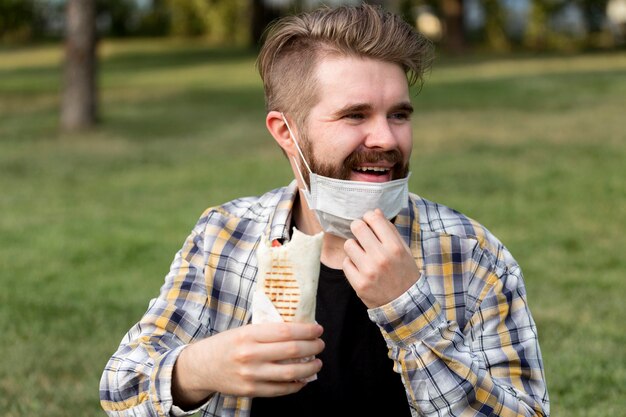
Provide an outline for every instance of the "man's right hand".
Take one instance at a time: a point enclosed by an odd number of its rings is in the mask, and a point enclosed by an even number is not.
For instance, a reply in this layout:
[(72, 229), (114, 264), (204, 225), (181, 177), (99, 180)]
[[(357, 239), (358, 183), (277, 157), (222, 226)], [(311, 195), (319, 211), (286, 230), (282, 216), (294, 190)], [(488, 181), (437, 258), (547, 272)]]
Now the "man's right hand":
[(322, 364), (319, 359), (301, 363), (280, 363), (287, 360), (305, 358), (319, 354), (324, 348), (324, 342), (320, 339), (323, 329), (319, 324), (290, 323), (266, 323), (249, 325), (219, 333), (190, 345), (182, 351), (175, 364), (172, 380), (172, 392), (174, 404), (184, 409), (193, 408), (207, 399), (211, 394), (218, 392), (228, 395), (255, 397), (266, 397), (287, 395), (298, 391), (307, 384), (300, 381), (320, 371)]

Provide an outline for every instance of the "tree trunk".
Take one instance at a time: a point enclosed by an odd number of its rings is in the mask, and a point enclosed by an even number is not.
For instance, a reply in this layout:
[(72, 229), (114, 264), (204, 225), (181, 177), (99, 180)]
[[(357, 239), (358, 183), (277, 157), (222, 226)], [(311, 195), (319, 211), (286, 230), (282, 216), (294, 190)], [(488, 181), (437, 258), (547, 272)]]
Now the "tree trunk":
[(587, 26), (587, 29), (592, 33), (596, 33), (601, 32), (603, 28), (603, 24), (606, 19), (607, 0), (582, 0), (582, 8)]
[(274, 20), (280, 16), (280, 13), (275, 9), (266, 5), (264, 0), (251, 0), (251, 21), (250, 19), (251, 28), (250, 33), (252, 45), (259, 47), (261, 42), (261, 38), (267, 26)]
[(68, 0), (66, 14), (65, 62), (64, 67), (61, 118), (62, 128), (67, 131), (75, 131), (90, 128), (96, 123), (97, 115), (97, 89), (96, 84), (97, 68), (96, 47), (95, 0)]
[(445, 48), (449, 51), (454, 52), (462, 52), (465, 48), (465, 40), (464, 23), (463, 4), (463, 0), (443, 0), (441, 4), (446, 29), (444, 41)]

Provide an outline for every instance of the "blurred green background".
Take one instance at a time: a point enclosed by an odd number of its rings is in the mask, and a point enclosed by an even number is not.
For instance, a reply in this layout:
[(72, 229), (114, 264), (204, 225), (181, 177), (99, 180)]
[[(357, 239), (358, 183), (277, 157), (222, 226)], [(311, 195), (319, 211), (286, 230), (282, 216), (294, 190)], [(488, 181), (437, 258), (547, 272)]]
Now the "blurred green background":
[[(258, 194), (290, 182), (292, 175), (284, 157), (264, 128), (263, 88), (254, 69), (255, 52), (242, 43), (218, 44), (203, 37), (107, 38), (99, 44), (100, 72), (99, 78), (100, 122), (94, 130), (66, 134), (59, 129), (60, 86), (63, 51), (60, 42), (7, 42), (0, 47), (0, 408), (5, 416), (100, 416), (98, 385), (102, 369), (127, 329), (141, 317), (150, 298), (156, 296), (173, 257), (204, 208), (240, 196)], [(410, 188), (414, 192), (457, 209), (483, 223), (507, 245), (524, 269), (531, 308), (538, 326), (554, 416), (626, 416), (626, 359), (625, 304), (626, 156), (626, 51), (619, 48), (538, 52), (523, 48), (504, 54), (476, 44), (462, 54), (447, 54), (443, 45), (421, 92), (415, 92), (413, 173)]]

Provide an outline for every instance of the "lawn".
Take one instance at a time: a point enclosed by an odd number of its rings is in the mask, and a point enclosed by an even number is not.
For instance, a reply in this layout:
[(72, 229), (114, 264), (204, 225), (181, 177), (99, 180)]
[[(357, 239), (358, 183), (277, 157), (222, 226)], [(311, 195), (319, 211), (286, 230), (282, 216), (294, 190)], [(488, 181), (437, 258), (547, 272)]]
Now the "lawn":
[[(0, 378), (0, 408), (5, 416), (102, 416), (98, 401), (98, 383), (103, 367), (128, 328), (139, 318), (159, 289), (173, 257), (204, 208), (238, 196), (258, 194), (287, 183), (292, 175), (282, 154), (265, 131), (262, 88), (254, 67), (254, 54), (247, 51), (212, 49), (198, 43), (175, 41), (104, 42), (101, 46), (101, 126), (93, 132), (68, 136), (58, 132), (58, 101), (61, 49), (54, 45), (0, 50)], [(414, 138), (411, 191), (451, 206), (482, 222), (504, 242), (523, 267), (532, 311), (538, 326), (554, 416), (626, 416), (626, 261), (624, 256), (626, 223), (626, 52), (589, 55), (438, 58), (420, 94), (415, 95)]]

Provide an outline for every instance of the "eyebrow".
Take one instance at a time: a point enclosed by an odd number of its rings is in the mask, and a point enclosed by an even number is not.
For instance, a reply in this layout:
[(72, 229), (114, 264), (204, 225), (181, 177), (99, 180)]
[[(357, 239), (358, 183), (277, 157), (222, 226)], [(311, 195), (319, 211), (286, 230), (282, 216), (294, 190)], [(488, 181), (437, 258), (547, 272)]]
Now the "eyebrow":
[(408, 102), (402, 102), (392, 107), (392, 112), (399, 111), (404, 111), (410, 114), (414, 113), (414, 109), (412, 105)]
[(338, 117), (351, 113), (358, 112), (371, 111), (372, 107), (371, 105), (364, 103), (359, 103), (357, 104), (351, 104), (347, 105), (336, 111), (333, 115), (337, 117)]
[[(349, 104), (333, 113), (335, 117), (339, 117), (350, 113), (359, 112), (366, 112), (372, 110), (372, 106), (366, 103), (359, 103), (355, 104)], [(401, 102), (391, 107), (390, 112), (404, 111), (410, 114), (414, 112), (413, 106), (408, 102)]]

